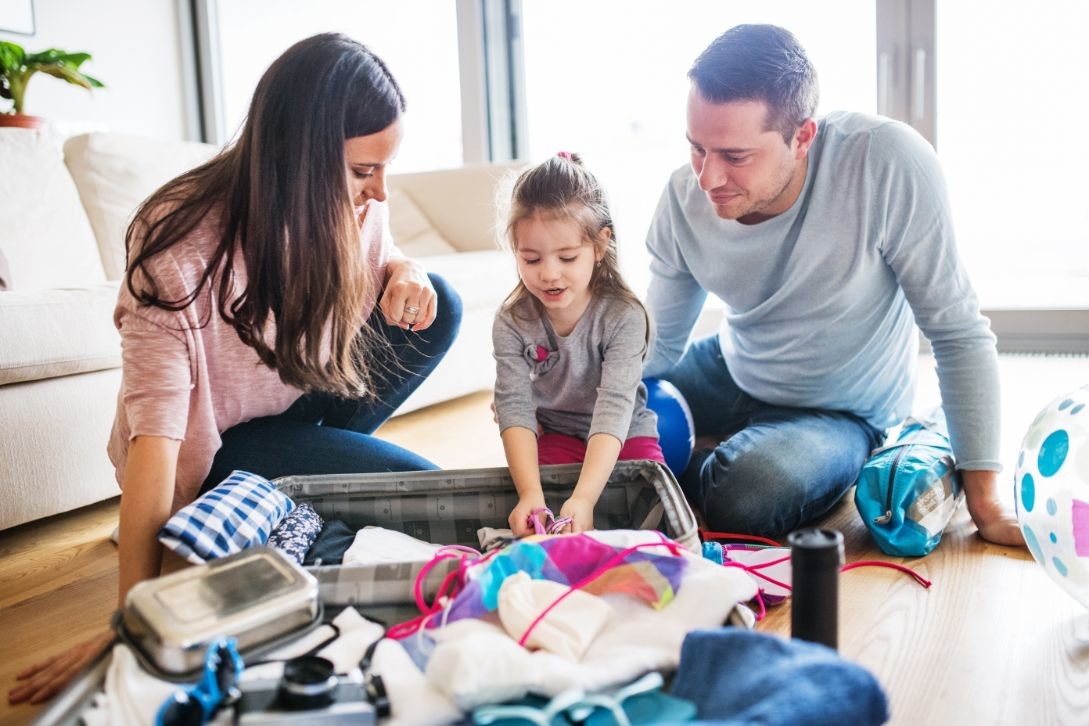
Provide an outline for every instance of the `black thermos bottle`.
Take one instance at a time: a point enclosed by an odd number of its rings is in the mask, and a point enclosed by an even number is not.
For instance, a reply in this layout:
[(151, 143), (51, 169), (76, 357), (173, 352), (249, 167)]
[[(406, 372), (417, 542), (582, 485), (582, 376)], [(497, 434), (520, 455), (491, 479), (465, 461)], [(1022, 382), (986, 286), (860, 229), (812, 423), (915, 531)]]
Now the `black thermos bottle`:
[(791, 636), (795, 638), (823, 644), (837, 649), (838, 633), (838, 575), (844, 561), (844, 547), (841, 533), (834, 530), (815, 528), (808, 528), (791, 532), (787, 540), (791, 547), (792, 593)]

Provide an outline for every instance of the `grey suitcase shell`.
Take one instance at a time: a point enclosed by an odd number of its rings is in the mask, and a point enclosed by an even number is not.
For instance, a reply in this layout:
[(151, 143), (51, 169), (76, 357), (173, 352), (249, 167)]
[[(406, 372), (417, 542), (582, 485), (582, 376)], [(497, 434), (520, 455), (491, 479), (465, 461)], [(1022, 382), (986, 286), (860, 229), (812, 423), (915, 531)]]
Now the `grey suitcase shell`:
[[(297, 503), (309, 502), (324, 519), (338, 518), (353, 526), (376, 525), (401, 531), (428, 542), (477, 546), (476, 530), (482, 526), (507, 527), (507, 516), (517, 502), (517, 493), (506, 468), (282, 477), (274, 483)], [(597, 528), (659, 529), (694, 553), (700, 550), (696, 519), (673, 475), (664, 467), (651, 461), (618, 462), (594, 512)], [(368, 616), (392, 622), (414, 615), (413, 587), (423, 562), (372, 566), (316, 566), (307, 568), (318, 580), (319, 596), (329, 617), (342, 606), (355, 605)], [(77, 724), (94, 694), (102, 688), (109, 662), (107, 650), (83, 676), (74, 681), (35, 719), (34, 724)], [(541, 467), (542, 485), (548, 505), (556, 512), (573, 490), (581, 468), (580, 464)], [(452, 563), (449, 559), (428, 574), (424, 590), (429, 600)]]

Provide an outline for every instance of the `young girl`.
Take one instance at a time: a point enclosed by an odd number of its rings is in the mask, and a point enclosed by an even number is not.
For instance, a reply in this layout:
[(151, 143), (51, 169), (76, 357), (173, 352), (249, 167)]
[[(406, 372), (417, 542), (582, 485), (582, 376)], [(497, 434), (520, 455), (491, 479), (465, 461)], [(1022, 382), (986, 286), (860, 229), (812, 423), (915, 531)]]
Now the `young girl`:
[(516, 257), (520, 280), (498, 313), (492, 330), (496, 364), (495, 408), (508, 463), (520, 500), (508, 519), (513, 533), (519, 536), (533, 532), (529, 515), (545, 506), (538, 465), (584, 462), (576, 488), (560, 510), (560, 518), (570, 518), (570, 531), (579, 532), (593, 528), (593, 511), (617, 460), (649, 459), (664, 462), (657, 438), (656, 415), (646, 407), (647, 391), (640, 378), (648, 347), (649, 321), (644, 307), (619, 275), (614, 228), (602, 188), (575, 155), (563, 152), (520, 175), (515, 185), (507, 234)]
[[(128, 265), (114, 317), (123, 342), (123, 376), (114, 428), (108, 448), (122, 488), (119, 535), (119, 606), (135, 583), (157, 576), (166, 561), (155, 535), (171, 514), (238, 468), (270, 478), (286, 475), (434, 469), (427, 459), (370, 435), (437, 365), (455, 337), (462, 309), (455, 291), (398, 251), (387, 233), (385, 173), (401, 142), (404, 97), (385, 64), (362, 44), (331, 32), (306, 39), (289, 48), (262, 76), (238, 141), (207, 163), (164, 185), (141, 206), (127, 234)], [(24, 682), (8, 695), (12, 702), (47, 699), (113, 638), (105, 626), (101, 634), (19, 675)]]

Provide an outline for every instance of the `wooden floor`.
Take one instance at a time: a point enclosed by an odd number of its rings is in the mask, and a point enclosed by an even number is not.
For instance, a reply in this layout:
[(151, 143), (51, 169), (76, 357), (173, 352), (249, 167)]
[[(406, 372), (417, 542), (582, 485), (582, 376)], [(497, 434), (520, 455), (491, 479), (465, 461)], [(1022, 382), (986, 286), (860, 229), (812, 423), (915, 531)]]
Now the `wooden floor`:
[[(826, 522), (845, 534), (848, 560), (877, 559), (907, 564), (935, 583), (926, 591), (910, 578), (882, 568), (862, 568), (841, 574), (840, 653), (872, 670), (888, 693), (894, 724), (1089, 724), (1089, 614), (1051, 581), (1025, 551), (988, 545), (979, 539), (962, 508), (936, 551), (926, 558), (908, 561), (885, 557), (873, 547), (849, 497)], [(115, 547), (107, 540), (117, 521), (118, 500), (110, 501), (0, 533), (0, 632), (5, 638), (0, 659), (0, 684), (6, 691), (21, 668), (100, 629), (115, 605), (117, 574)], [(379, 431), (383, 437), (421, 453), (447, 469), (503, 465), (502, 450), (489, 410), (490, 394), (479, 394), (396, 418)], [(1053, 397), (1089, 379), (1089, 363), (1083, 359), (1047, 375), (1047, 395), (1009, 395), (1013, 391), (1025, 392), (1033, 360), (1003, 361), (1004, 418), (1023, 432), (1035, 411)], [(27, 706), (12, 707), (0, 698), (0, 725), (27, 723), (39, 709)], [(759, 629), (789, 635), (789, 603), (772, 610)], [(932, 370), (924, 366), (920, 402), (936, 395)], [(1016, 457), (1018, 432), (1004, 433), (1004, 460)]]

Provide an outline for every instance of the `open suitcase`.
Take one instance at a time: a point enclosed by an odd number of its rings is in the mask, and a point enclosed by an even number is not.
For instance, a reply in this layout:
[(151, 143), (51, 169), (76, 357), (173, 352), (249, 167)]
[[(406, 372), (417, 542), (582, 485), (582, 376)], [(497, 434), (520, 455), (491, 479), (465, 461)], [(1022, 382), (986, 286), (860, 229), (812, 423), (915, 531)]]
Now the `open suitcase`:
[[(357, 528), (372, 525), (398, 530), (423, 541), (478, 547), (477, 530), (482, 527), (506, 528), (508, 515), (517, 503), (517, 494), (507, 468), (283, 477), (275, 482), (279, 488), (297, 503), (309, 502), (325, 520), (339, 519)], [(657, 529), (692, 551), (700, 551), (696, 520), (673, 475), (662, 466), (650, 461), (618, 462), (594, 512), (597, 529)], [(424, 562), (364, 565), (308, 567), (319, 582), (319, 596), (329, 620), (344, 606), (355, 606), (364, 616), (391, 624), (416, 615), (413, 589)], [(95, 693), (101, 690), (108, 665), (108, 649), (102, 658), (55, 699), (34, 721), (40, 724), (76, 724)], [(541, 467), (542, 485), (548, 505), (556, 512), (573, 490), (582, 467), (578, 464)], [(449, 560), (432, 569), (423, 586), (429, 600), (448, 570), (454, 562)]]
[[(457, 544), (478, 548), (477, 531), (480, 527), (507, 528), (507, 516), (517, 503), (517, 494), (507, 468), (402, 473), (284, 477), (276, 482), (281, 491), (298, 503), (309, 502), (324, 519), (339, 519), (356, 528), (369, 524), (397, 530), (421, 540), (441, 544)], [(603, 529), (658, 529), (693, 552), (699, 549), (696, 520), (671, 472), (652, 461), (619, 462), (595, 509), (595, 527)], [(362, 613), (389, 622), (418, 613), (404, 610), (414, 607), (413, 587), (423, 562), (362, 566), (320, 566), (308, 568), (319, 580), (320, 598), (328, 609), (354, 604)], [(577, 464), (541, 467), (542, 484), (547, 504), (557, 512), (576, 484), (581, 467)], [(448, 560), (431, 570), (423, 586), (428, 599), (455, 562)]]

